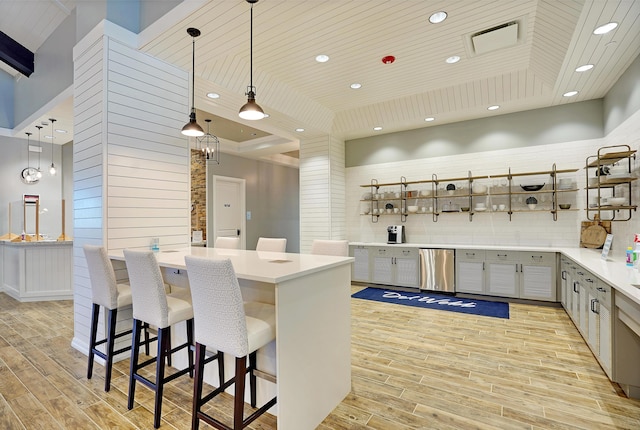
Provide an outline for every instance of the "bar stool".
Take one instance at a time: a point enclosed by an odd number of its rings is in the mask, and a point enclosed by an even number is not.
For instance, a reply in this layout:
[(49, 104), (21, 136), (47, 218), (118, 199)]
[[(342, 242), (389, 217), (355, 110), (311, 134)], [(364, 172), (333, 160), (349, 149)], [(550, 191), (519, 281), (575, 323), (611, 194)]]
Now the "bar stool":
[[(200, 420), (218, 429), (231, 430), (239, 430), (247, 426), (278, 402), (276, 396), (244, 419), (245, 376), (249, 372), (251, 406), (256, 407), (256, 381), (257, 373), (263, 374), (256, 369), (256, 351), (275, 339), (275, 306), (256, 302), (248, 302), (244, 303), (236, 275), (230, 260), (211, 260), (186, 255), (185, 260), (192, 294), (195, 321), (196, 358), (192, 418), (192, 430), (198, 430)], [(203, 397), (204, 358), (207, 349), (216, 349), (220, 363), (225, 352), (235, 357), (235, 376), (223, 383), (224, 379), (220, 379), (220, 387)], [(234, 383), (235, 384), (233, 426), (231, 427), (201, 410), (204, 405)], [(250, 359), (247, 368), (247, 355)]]
[(286, 251), (286, 247), (287, 239), (285, 238), (271, 238), (259, 237), (256, 247), (256, 251), (284, 252)]
[[(87, 263), (91, 285), (92, 299), (92, 310), (89, 347), (87, 378), (92, 379), (94, 360), (96, 355), (105, 361), (105, 384), (104, 389), (107, 393), (110, 389), (113, 361), (114, 356), (130, 350), (130, 345), (114, 351), (115, 340), (130, 334), (133, 330), (129, 330), (116, 334), (117, 311), (132, 304), (131, 290), (129, 285), (117, 283), (113, 267), (104, 247), (86, 244), (83, 248)], [(108, 315), (107, 337), (99, 340), (97, 338), (97, 331), (99, 320), (100, 307), (104, 308)], [(97, 348), (106, 343), (104, 352)], [(145, 340), (148, 341), (148, 333), (145, 328)], [(148, 355), (148, 343), (146, 343), (146, 352)]]
[(239, 249), (240, 247), (240, 239), (237, 237), (217, 237), (214, 246), (214, 248), (232, 249)]
[[(182, 291), (178, 293), (166, 294), (161, 272), (153, 251), (145, 251), (123, 250), (130, 280), (133, 309), (133, 330), (130, 368), (128, 402), (128, 409), (132, 410), (134, 403), (136, 382), (139, 381), (151, 389), (155, 391), (154, 416), (154, 427), (158, 428), (160, 424), (163, 390), (165, 384), (187, 373), (193, 377), (193, 353), (190, 347), (193, 343), (193, 310), (188, 292)], [(156, 357), (138, 364), (139, 354), (138, 347), (143, 324), (149, 324), (158, 328)], [(188, 367), (178, 371), (171, 375), (165, 377), (165, 360), (169, 355), (186, 348), (188, 355)], [(187, 341), (172, 349), (170, 343), (170, 332), (171, 326), (186, 320)], [(155, 363), (156, 369), (155, 382), (148, 379), (139, 373), (142, 368)]]
[(311, 254), (319, 255), (348, 256), (348, 240), (321, 240), (313, 240), (311, 250)]

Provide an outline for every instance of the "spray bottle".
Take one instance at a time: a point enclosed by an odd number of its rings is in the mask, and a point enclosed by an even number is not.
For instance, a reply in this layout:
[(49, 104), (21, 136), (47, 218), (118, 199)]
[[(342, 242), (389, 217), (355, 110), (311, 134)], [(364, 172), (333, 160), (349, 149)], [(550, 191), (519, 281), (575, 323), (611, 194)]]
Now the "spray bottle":
[(640, 265), (640, 233), (638, 233), (634, 235), (634, 247), (632, 259), (633, 264), (634, 268), (639, 269)]

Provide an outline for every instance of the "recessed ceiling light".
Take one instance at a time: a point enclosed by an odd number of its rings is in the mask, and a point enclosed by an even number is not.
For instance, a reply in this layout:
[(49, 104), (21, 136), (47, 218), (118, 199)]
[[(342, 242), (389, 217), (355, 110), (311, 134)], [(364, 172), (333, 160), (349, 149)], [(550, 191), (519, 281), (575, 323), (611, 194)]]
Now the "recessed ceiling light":
[(208, 92), (206, 96), (209, 98), (213, 99), (217, 99), (221, 96), (217, 93), (213, 92)]
[(433, 121), (436, 119), (433, 117), (428, 117), (424, 119), (426, 120), (424, 121), (429, 122)]
[(501, 107), (498, 105), (491, 105), (493, 106), (489, 106), (487, 109), (492, 111), (495, 110), (499, 109)]
[(324, 54), (319, 54), (321, 55), (317, 55), (315, 58), (316, 61), (322, 63), (326, 62), (329, 60), (329, 56), (328, 56)]
[(435, 24), (443, 22), (447, 17), (447, 13), (443, 11), (439, 11), (439, 12), (434, 13), (429, 17), (429, 21), (433, 24)]
[(598, 27), (594, 30), (593, 34), (600, 35), (605, 34), (615, 29), (618, 25), (619, 24), (615, 22), (611, 22), (609, 23), (608, 23)]
[(586, 64), (581, 66), (580, 66), (575, 69), (576, 72), (582, 72), (587, 71), (593, 68), (595, 66), (592, 64)]
[(383, 129), (383, 127), (379, 126), (375, 126), (377, 127), (373, 127), (374, 132), (375, 131), (379, 131)]
[(451, 56), (446, 59), (446, 63), (451, 64), (457, 63), (461, 59), (459, 56), (455, 55), (453, 56)]
[(298, 132), (303, 132), (306, 130), (303, 128), (296, 128), (295, 131)]
[(570, 91), (563, 94), (564, 97), (570, 97), (574, 96), (578, 94), (578, 91), (574, 90), (572, 91)]
[(350, 88), (355, 89), (359, 89), (363, 86), (359, 83), (352, 83), (350, 86)]
[(63, 129), (55, 129), (55, 132), (59, 133), (64, 134), (68, 133), (68, 131)]
[(45, 135), (44, 138), (47, 139), (54, 139), (54, 136), (49, 135)]

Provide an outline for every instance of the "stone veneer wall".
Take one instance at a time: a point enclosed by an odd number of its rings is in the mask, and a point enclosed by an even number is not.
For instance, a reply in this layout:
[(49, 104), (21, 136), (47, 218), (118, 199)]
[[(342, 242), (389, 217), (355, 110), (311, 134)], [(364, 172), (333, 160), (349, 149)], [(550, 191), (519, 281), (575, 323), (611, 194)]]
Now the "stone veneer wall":
[(201, 230), (203, 235), (203, 240), (206, 240), (206, 159), (201, 151), (191, 149), (191, 201), (192, 205), (191, 216), (191, 231)]

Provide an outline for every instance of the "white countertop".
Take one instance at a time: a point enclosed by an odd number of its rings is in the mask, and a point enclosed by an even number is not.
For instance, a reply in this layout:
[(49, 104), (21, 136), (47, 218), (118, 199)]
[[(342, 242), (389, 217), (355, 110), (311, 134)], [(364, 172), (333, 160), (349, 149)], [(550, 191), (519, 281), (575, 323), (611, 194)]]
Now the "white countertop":
[(58, 241), (55, 239), (48, 239), (46, 240), (42, 240), (36, 241), (34, 240), (30, 242), (26, 241), (13, 242), (4, 240), (0, 241), (0, 243), (9, 246), (39, 246), (50, 245), (48, 246), (55, 245), (72, 245), (74, 241)]
[[(351, 257), (342, 257), (319, 255), (240, 250), (224, 249), (201, 247), (192, 247), (173, 250), (160, 250), (156, 255), (160, 267), (167, 267), (179, 269), (186, 269), (184, 257), (190, 255), (216, 259), (231, 259), (238, 278), (275, 284), (329, 268), (346, 264), (350, 264), (355, 260)], [(109, 251), (110, 259), (124, 260), (123, 251)]]
[(612, 254), (606, 261), (601, 259), (602, 250), (574, 247), (550, 247), (528, 246), (502, 246), (492, 245), (488, 246), (457, 244), (419, 244), (413, 243), (393, 244), (369, 242), (349, 242), (353, 246), (388, 246), (437, 249), (465, 249), (544, 252), (555, 252), (560, 253), (573, 260), (590, 271), (615, 289), (631, 299), (636, 303), (640, 305), (640, 273), (636, 269), (626, 266), (623, 256)]

